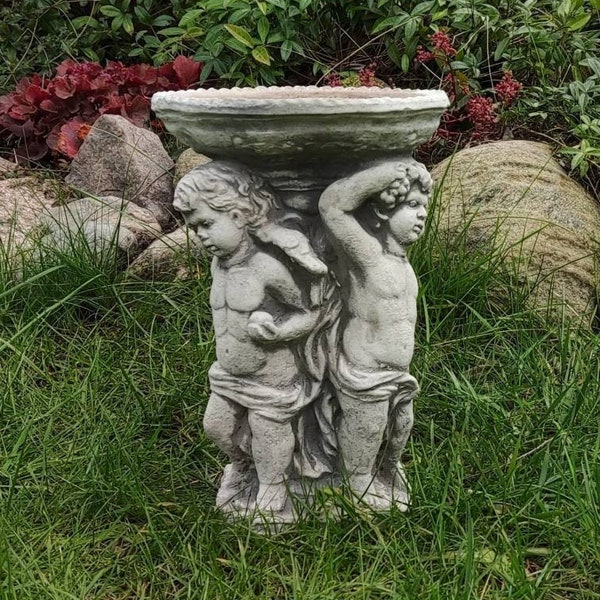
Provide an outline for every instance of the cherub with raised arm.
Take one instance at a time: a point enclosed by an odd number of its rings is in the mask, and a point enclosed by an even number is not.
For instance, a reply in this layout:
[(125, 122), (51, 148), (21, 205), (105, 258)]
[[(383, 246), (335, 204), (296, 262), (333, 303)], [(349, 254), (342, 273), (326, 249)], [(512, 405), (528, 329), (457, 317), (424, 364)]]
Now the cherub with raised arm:
[[(277, 208), (274, 195), (266, 183), (243, 166), (227, 162), (215, 161), (198, 167), (182, 178), (176, 187), (174, 207), (182, 213), (188, 227), (195, 231), (207, 251), (213, 255), (211, 270), (213, 279), (210, 297), (216, 340), (216, 360), (209, 372), (211, 393), (204, 417), (204, 431), (229, 458), (230, 464), (225, 468), (217, 498), (217, 505), (225, 509), (246, 503), (243, 507), (275, 512), (283, 510), (287, 499), (286, 484), (296, 444), (292, 421), (310, 400), (294, 354), (294, 342), (306, 336), (315, 325), (319, 314), (310, 298), (310, 284), (327, 273), (327, 267), (316, 257), (303, 233), (277, 225), (274, 215)], [(247, 476), (252, 463), (256, 471), (258, 489), (254, 506), (247, 506)], [(299, 275), (292, 275), (289, 266), (292, 261), (300, 265)], [(249, 429), (251, 437), (251, 451), (242, 438)]]
[(337, 354), (330, 365), (330, 377), (336, 390), (341, 412), (338, 434), (338, 443), (344, 470), (353, 493), (376, 510), (387, 510), (393, 504), (405, 511), (409, 503), (409, 490), (401, 460), (413, 423), (413, 400), (419, 389), (417, 381), (408, 372), (413, 354), (418, 284), (413, 270), (407, 259), (406, 248), (423, 234), (432, 182), (430, 175), (422, 164), (412, 160), (380, 164), (333, 183), (321, 195), (319, 208), (325, 227), (340, 257), (336, 275), (340, 281), (344, 307), (340, 323)]

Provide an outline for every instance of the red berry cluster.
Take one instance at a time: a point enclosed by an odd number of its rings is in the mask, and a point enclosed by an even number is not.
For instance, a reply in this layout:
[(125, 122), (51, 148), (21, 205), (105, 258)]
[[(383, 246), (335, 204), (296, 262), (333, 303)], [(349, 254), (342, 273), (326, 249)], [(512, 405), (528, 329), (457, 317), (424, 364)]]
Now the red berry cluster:
[(417, 48), (416, 57), (416, 61), (423, 64), (437, 59), (440, 62), (448, 65), (451, 58), (455, 56), (457, 53), (448, 34), (442, 30), (439, 30), (428, 37), (434, 49), (431, 51), (427, 50), (420, 46)]
[(430, 38), (431, 42), (433, 43), (434, 49), (445, 55), (450, 57), (456, 55), (457, 51), (453, 46), (450, 38), (447, 33), (442, 30), (439, 30), (431, 35)]
[(342, 82), (341, 78), (338, 73), (330, 72), (324, 77), (324, 81), (325, 85), (332, 87), (338, 87), (342, 86)]
[(511, 71), (506, 71), (500, 81), (496, 85), (494, 89), (499, 99), (505, 106), (509, 106), (521, 92), (523, 87), (522, 83), (515, 80)]
[(497, 122), (497, 118), (491, 98), (487, 98), (482, 96), (471, 96), (467, 103), (467, 116), (474, 127), (477, 131), (488, 130), (494, 127)]
[(435, 59), (435, 53), (427, 50), (425, 50), (422, 46), (418, 46), (416, 54), (416, 58), (417, 62), (424, 64), (425, 63), (430, 62)]
[(373, 62), (367, 66), (359, 70), (358, 74), (358, 78), (361, 86), (370, 87), (377, 85), (375, 74), (377, 64)]

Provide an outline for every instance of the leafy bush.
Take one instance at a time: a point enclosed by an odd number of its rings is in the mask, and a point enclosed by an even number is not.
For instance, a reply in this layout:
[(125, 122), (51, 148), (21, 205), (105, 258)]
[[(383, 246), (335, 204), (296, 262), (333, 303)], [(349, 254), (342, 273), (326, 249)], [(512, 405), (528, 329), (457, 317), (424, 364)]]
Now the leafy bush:
[(141, 126), (148, 123), (150, 115), (150, 98), (155, 91), (186, 89), (198, 81), (202, 64), (181, 56), (159, 68), (144, 64), (127, 67), (119, 62), (111, 62), (104, 68), (97, 63), (76, 63), (67, 59), (58, 67), (55, 77), (47, 79), (37, 75), (21, 80), (13, 92), (0, 98), (0, 139), (13, 146), (17, 155), (28, 160), (39, 160), (50, 152), (72, 158), (77, 153), (78, 149), (94, 121), (102, 114), (118, 114)]
[[(173, 21), (172, 11), (181, 3), (161, 0), (79, 0), (12, 0), (0, 4), (0, 39), (10, 40), (10, 44), (0, 44), (0, 93), (11, 88), (23, 77), (35, 73), (43, 74), (51, 72), (64, 59), (99, 62), (109, 60), (127, 61), (128, 57), (137, 55), (149, 62), (154, 63), (150, 48), (146, 49), (139, 43), (139, 36), (165, 27)], [(173, 56), (165, 58), (163, 63), (182, 53), (176, 51)]]
[[(469, 93), (454, 95), (462, 119), (450, 126), (461, 134), (457, 139), (465, 141), (464, 131), (473, 125), (466, 116), (469, 109), (481, 118), (499, 98), (496, 87), (509, 70), (524, 87), (518, 101), (502, 107), (500, 124), (521, 126), (521, 135), (532, 137), (538, 130), (564, 147), (579, 174), (596, 178), (599, 147), (594, 126), (584, 124), (600, 118), (600, 0), (531, 0), (524, 2), (457, 0), (213, 0), (14, 0), (0, 8), (0, 37), (11, 40), (11, 46), (0, 44), (0, 91), (10, 89), (22, 75), (47, 72), (65, 58), (96, 61), (117, 60), (127, 64), (135, 60), (160, 65), (183, 53), (205, 63), (200, 79), (214, 85), (299, 84), (321, 83), (340, 74), (345, 81), (376, 62), (378, 79), (404, 87), (447, 87), (446, 75), (453, 72), (459, 85), (468, 85)], [(445, 33), (456, 52), (447, 62), (419, 60), (419, 51), (431, 52), (434, 36)]]

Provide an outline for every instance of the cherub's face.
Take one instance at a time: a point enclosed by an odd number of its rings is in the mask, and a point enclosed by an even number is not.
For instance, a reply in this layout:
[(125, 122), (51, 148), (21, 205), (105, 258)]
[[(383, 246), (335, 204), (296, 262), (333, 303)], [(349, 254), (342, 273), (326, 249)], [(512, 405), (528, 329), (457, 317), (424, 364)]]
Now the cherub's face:
[(428, 194), (420, 189), (418, 185), (413, 185), (409, 191), (405, 199), (394, 211), (391, 215), (388, 222), (391, 234), (398, 243), (402, 245), (407, 245), (416, 241), (423, 233), (427, 215), (428, 201)]
[(195, 207), (193, 211), (184, 214), (184, 218), (188, 227), (195, 232), (208, 252), (220, 258), (227, 258), (236, 252), (245, 236), (245, 220), (240, 212), (235, 210), (223, 212), (212, 209), (208, 204), (201, 202), (194, 202)]

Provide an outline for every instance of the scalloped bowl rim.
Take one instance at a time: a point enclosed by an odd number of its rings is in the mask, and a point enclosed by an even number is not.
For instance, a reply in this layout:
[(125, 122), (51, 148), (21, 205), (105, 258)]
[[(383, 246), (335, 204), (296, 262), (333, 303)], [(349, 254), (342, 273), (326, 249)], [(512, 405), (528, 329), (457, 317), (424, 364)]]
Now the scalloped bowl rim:
[(390, 88), (362, 87), (351, 88), (306, 86), (266, 87), (259, 87), (253, 88), (213, 88), (193, 90), (160, 92), (152, 96), (152, 108), (157, 112), (168, 111), (180, 113), (273, 114), (298, 114), (378, 113), (431, 110), (441, 111), (449, 106), (449, 99), (443, 90), (417, 90)]

